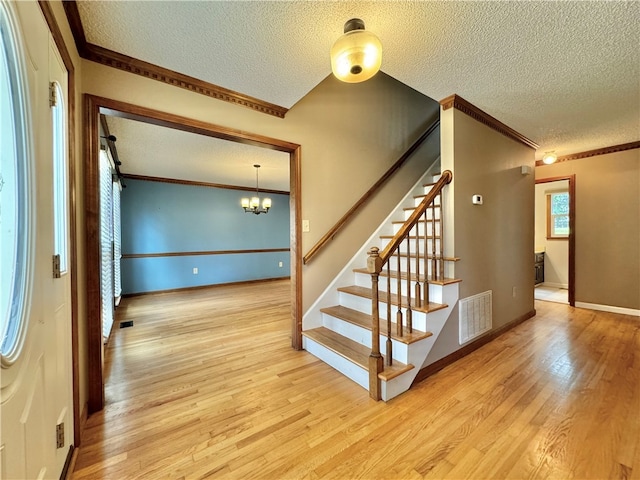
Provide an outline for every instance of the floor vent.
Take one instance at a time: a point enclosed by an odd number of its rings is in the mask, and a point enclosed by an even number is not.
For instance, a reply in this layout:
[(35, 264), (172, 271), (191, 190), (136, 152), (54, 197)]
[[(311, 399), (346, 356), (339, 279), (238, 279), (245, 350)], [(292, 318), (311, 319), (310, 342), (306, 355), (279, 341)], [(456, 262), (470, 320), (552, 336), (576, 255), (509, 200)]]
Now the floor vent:
[(492, 326), (492, 291), (488, 291), (483, 293), (468, 297), (459, 301), (459, 345), (463, 344), (487, 331), (491, 330)]
[(125, 328), (134, 326), (133, 325), (133, 321), (122, 321), (124, 322), (120, 322), (120, 328)]

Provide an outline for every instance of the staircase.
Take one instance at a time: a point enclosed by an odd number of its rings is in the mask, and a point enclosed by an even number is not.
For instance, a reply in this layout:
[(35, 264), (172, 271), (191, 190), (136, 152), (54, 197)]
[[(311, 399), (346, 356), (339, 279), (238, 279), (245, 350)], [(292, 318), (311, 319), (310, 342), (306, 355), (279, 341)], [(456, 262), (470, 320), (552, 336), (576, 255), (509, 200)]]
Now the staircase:
[[(369, 391), (373, 398), (387, 401), (408, 390), (427, 357), (458, 299), (458, 280), (453, 278), (453, 265), (457, 258), (444, 256), (443, 211), (446, 206), (446, 187), (442, 195), (444, 183), (451, 177), (440, 180), (440, 175), (434, 176), (427, 172), (347, 265), (304, 316), (303, 321), (303, 347)], [(370, 244), (382, 246), (366, 252)]]

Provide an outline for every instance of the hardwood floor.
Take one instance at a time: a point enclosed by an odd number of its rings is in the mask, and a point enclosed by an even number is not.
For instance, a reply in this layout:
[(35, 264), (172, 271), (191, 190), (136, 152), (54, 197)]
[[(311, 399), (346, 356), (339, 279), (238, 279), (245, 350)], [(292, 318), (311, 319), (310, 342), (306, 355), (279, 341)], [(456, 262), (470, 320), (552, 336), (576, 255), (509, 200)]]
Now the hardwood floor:
[(640, 319), (633, 317), (579, 309), (547, 302), (535, 302), (538, 315), (387, 403), (370, 401), (367, 392), (306, 352), (290, 349), (289, 281), (217, 288), (126, 299), (119, 311), (119, 320), (134, 320), (133, 328), (115, 329), (106, 358), (108, 372), (105, 410), (89, 418), (72, 479), (251, 478), (277, 479), (358, 478), (375, 479), (463, 478), (480, 479), (563, 478), (640, 478)]

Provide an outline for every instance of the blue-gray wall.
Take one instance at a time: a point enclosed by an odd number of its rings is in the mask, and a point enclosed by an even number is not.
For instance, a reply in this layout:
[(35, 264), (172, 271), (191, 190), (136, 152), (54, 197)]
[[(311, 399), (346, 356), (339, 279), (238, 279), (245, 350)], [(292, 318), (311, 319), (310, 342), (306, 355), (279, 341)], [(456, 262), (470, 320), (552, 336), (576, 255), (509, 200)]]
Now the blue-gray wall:
[[(227, 189), (128, 179), (122, 194), (122, 255), (135, 254), (270, 249), (289, 248), (289, 195), (268, 194), (272, 201), (272, 207), (268, 214), (255, 215), (244, 213), (240, 206), (240, 197), (251, 196), (251, 192)], [(123, 293), (128, 294), (290, 276), (290, 252), (282, 252), (128, 258), (122, 259), (122, 277)], [(193, 267), (198, 267), (198, 274), (193, 274)]]

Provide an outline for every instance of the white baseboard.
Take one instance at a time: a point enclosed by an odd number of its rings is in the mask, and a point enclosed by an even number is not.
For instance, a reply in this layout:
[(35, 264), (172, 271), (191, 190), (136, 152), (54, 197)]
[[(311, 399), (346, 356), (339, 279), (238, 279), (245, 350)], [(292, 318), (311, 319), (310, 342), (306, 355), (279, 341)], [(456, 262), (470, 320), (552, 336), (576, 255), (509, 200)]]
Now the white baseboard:
[(564, 289), (568, 289), (568, 284), (555, 283), (551, 282), (546, 282), (546, 281), (541, 284), (543, 286), (555, 288)]
[(594, 304), (581, 302), (575, 302), (575, 307), (608, 312), (640, 317), (640, 310), (622, 307), (611, 306), (607, 305)]

